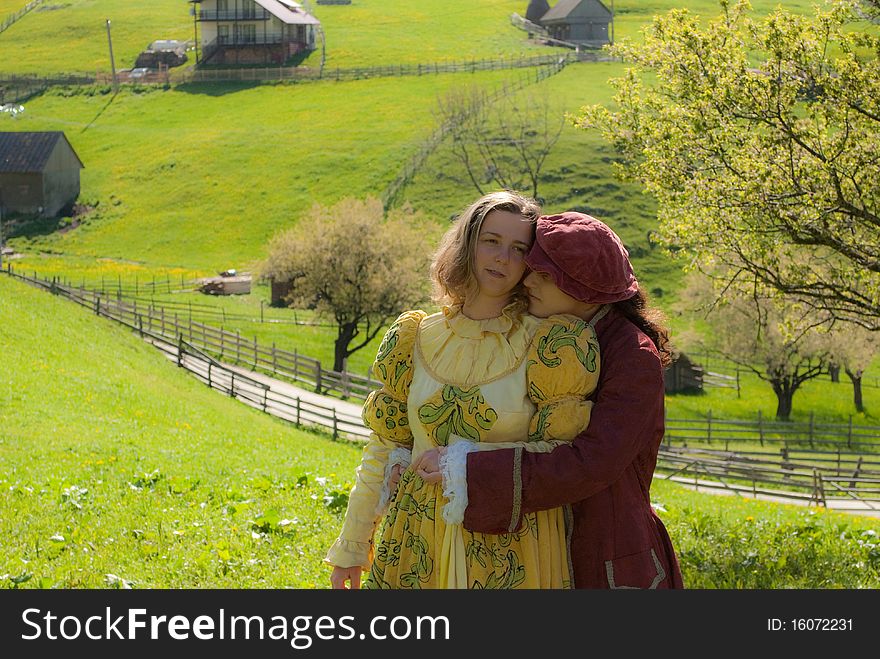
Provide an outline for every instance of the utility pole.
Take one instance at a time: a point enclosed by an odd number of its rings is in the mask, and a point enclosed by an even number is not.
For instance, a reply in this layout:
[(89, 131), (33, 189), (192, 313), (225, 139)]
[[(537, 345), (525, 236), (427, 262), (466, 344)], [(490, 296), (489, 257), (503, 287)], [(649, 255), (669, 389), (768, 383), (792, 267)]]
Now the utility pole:
[(110, 26), (110, 19), (106, 19), (106, 27), (108, 39), (109, 50), (111, 65), (113, 85), (114, 92), (118, 92), (118, 84), (115, 66), (115, 62), (113, 52), (111, 35)]

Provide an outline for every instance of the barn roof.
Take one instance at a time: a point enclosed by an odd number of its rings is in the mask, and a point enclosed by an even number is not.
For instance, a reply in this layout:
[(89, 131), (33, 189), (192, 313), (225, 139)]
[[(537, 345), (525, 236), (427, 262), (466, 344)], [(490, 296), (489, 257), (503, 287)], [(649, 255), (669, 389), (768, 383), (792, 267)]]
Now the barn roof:
[[(541, 17), (541, 22), (553, 19), (561, 19), (565, 18), (577, 7), (585, 0), (558, 0), (560, 1)], [(599, 0), (595, 0), (596, 3), (601, 5), (607, 12), (607, 7)]]
[(46, 132), (0, 132), (0, 173), (33, 173), (42, 171), (60, 140), (64, 141), (74, 154), (81, 167), (85, 167), (62, 131), (48, 131)]

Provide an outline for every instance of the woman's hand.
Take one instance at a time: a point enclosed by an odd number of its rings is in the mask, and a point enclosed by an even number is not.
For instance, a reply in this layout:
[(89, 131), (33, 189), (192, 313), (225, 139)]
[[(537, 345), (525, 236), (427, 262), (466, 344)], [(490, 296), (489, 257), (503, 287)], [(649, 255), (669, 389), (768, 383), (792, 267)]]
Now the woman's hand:
[(361, 581), (361, 575), (363, 570), (361, 566), (345, 567), (334, 566), (330, 578), (332, 589), (360, 589)]
[(430, 449), (421, 454), (411, 466), (414, 472), (426, 482), (434, 483), (442, 481), (442, 474), (440, 468), (440, 458), (445, 455), (446, 448), (444, 447)]

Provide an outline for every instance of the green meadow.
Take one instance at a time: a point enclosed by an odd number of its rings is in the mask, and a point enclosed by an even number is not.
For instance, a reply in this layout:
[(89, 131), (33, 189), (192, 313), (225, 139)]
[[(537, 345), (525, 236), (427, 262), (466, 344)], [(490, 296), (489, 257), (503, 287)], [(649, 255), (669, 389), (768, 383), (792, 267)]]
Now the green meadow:
[[(338, 531), (361, 448), (271, 418), (206, 388), (129, 332), (70, 303), (0, 275), (0, 538), (1, 588), (325, 588), (329, 571), (320, 561)], [(612, 102), (610, 78), (624, 73), (621, 63), (585, 61), (535, 84), (532, 69), (308, 83), (123, 85), (117, 94), (107, 86), (55, 87), (28, 100), (17, 118), (0, 112), (0, 131), (63, 130), (84, 163), (81, 197), (87, 213), (54, 221), (6, 223), (16, 269), (94, 287), (161, 281), (189, 282), (225, 269), (256, 271), (275, 232), (293, 226), (316, 202), (327, 206), (346, 196), (380, 196), (437, 127), (433, 110), (440, 94), (467, 84), (495, 91), (505, 84), (523, 84), (515, 102), (547, 97), (558, 113), (576, 113), (582, 105)], [(653, 500), (677, 547), (687, 585), (698, 588), (880, 588), (880, 520), (799, 507), (701, 494), (659, 479), (652, 487)], [(511, 13), (525, 14), (528, 0), (356, 0), (349, 6), (313, 5), (326, 35), (326, 66), (339, 68), (530, 56), (556, 51), (532, 44), (508, 21)], [(117, 68), (131, 67), (138, 53), (156, 39), (191, 39), (194, 31), (188, 3), (178, 0), (48, 0), (0, 35), (0, 75), (110, 71), (105, 19), (109, 18)], [(544, 169), (539, 195), (548, 211), (581, 210), (605, 219), (624, 239), (641, 280), (682, 337), (693, 323), (674, 309), (683, 280), (681, 268), (648, 239), (656, 223), (654, 203), (635, 185), (618, 181), (613, 172), (614, 151), (593, 134), (566, 126)], [(231, 316), (217, 326), (331, 363), (335, 330), (309, 311), (268, 308), (269, 286), (256, 279), (250, 296), (212, 297), (189, 292), (156, 295), (161, 303), (208, 305)], [(397, 199), (425, 213), (440, 229), (478, 194), (464, 179), (447, 143), (439, 144)], [(666, 397), (669, 417), (772, 418), (777, 403), (769, 385), (743, 373), (740, 394), (731, 388)], [(794, 397), (794, 420), (847, 423), (853, 411), (850, 381), (843, 375), (840, 383), (811, 381)], [(652, 16), (675, 6), (667, 0), (616, 2), (615, 38), (636, 38)], [(865, 413), (851, 417), (854, 424), (876, 425), (880, 388), (869, 383), (880, 360), (866, 374)], [(365, 375), (380, 339), (350, 358), (349, 370)], [(699, 0), (688, 9), (703, 16), (718, 13), (716, 2)], [(0, 19), (24, 5), (24, 0), (0, 0)], [(261, 319), (325, 323), (313, 326), (256, 321)], [(303, 66), (319, 66), (321, 50), (304, 59)], [(784, 6), (807, 12), (812, 3), (798, 1)], [(753, 3), (759, 13), (777, 6), (770, 1)]]
[[(208, 389), (127, 330), (70, 303), (5, 277), (0, 278), (0, 317), (17, 319), (0, 325), (5, 367), (0, 373), (0, 495), (0, 588), (328, 588), (329, 568), (320, 561), (337, 533), (361, 448), (282, 422)], [(651, 496), (677, 547), (686, 584), (695, 588), (880, 588), (880, 520), (800, 507), (694, 493), (678, 485), (657, 480)]]

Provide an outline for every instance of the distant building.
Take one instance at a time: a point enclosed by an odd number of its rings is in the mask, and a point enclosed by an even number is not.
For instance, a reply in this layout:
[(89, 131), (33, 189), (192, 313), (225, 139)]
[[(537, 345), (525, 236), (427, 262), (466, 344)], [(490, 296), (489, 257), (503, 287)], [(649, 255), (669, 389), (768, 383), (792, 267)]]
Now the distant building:
[(85, 167), (62, 131), (45, 132), (0, 132), (0, 212), (29, 214), (53, 217), (75, 201), (80, 191), (80, 170)]
[(609, 27), (612, 23), (613, 17), (612, 12), (599, 0), (559, 0), (559, 2), (543, 15), (537, 23), (547, 29), (552, 38), (582, 46), (599, 47), (611, 42), (609, 35)]
[(196, 55), (198, 64), (218, 64), (225, 65), (248, 64), (282, 64), (297, 53), (316, 49), (316, 34), (320, 21), (303, 9), (302, 5), (292, 0), (189, 0), (193, 7), (194, 26), (197, 46)]
[(678, 355), (674, 362), (666, 369), (664, 380), (666, 393), (695, 392), (703, 389), (703, 378), (704, 372), (702, 367), (692, 362), (684, 353)]

